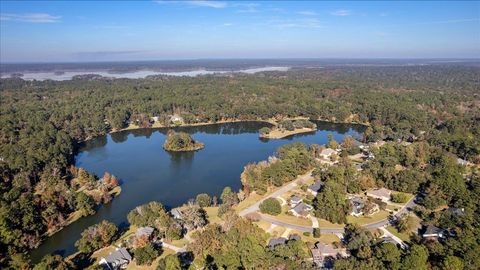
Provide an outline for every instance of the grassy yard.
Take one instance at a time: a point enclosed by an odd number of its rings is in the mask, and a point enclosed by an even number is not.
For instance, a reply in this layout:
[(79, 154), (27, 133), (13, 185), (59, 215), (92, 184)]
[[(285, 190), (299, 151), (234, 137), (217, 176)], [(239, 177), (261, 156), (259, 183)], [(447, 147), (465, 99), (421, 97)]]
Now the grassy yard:
[(204, 210), (206, 211), (207, 215), (207, 217), (210, 223), (221, 223), (222, 220), (218, 217), (218, 207), (205, 207)]
[(147, 266), (147, 265), (142, 266), (136, 265), (135, 260), (130, 263), (127, 267), (126, 269), (129, 270), (155, 270), (157, 267), (160, 259), (165, 257), (171, 254), (174, 254), (175, 252), (169, 249), (163, 249), (163, 251), (161, 255), (153, 261), (151, 265)]
[(178, 240), (166, 241), (165, 241), (166, 243), (174, 245), (174, 246), (182, 248), (183, 247), (187, 244), (188, 244), (188, 240), (184, 238), (182, 238)]
[(318, 221), (320, 228), (342, 228), (346, 225), (343, 224), (340, 224), (332, 223), (324, 219), (322, 219), (318, 218)]
[(271, 224), (271, 223), (261, 220), (253, 223), (257, 224), (261, 229), (264, 229), (262, 230), (266, 231), (270, 228)]
[(350, 214), (347, 218), (348, 223), (355, 223), (359, 225), (364, 225), (380, 221), (387, 218), (389, 215), (388, 211), (382, 210), (377, 213), (371, 216), (362, 216), (358, 217), (350, 216)]
[(282, 213), (282, 214), (275, 216), (269, 216), (280, 221), (282, 221), (291, 224), (307, 226), (311, 226), (312, 224), (310, 219), (302, 218), (297, 217), (289, 215)]
[(271, 233), (272, 237), (279, 237), (284, 233), (286, 229), (284, 227), (278, 226), (274, 228)]
[(402, 240), (406, 242), (408, 242), (410, 238), (408, 233), (400, 233), (395, 227), (391, 226), (387, 226), (386, 228), (388, 231)]
[(239, 212), (252, 205), (261, 200), (264, 196), (258, 194), (254, 192), (252, 192), (248, 197), (237, 205), (236, 204), (235, 209), (238, 213)]
[(313, 244), (320, 241), (322, 243), (326, 244), (330, 244), (334, 242), (338, 242), (341, 240), (334, 234), (322, 234), (320, 238), (316, 238), (311, 234), (308, 236), (303, 235), (303, 232), (293, 230), (292, 229), (291, 234), (299, 234), (304, 242), (308, 242)]

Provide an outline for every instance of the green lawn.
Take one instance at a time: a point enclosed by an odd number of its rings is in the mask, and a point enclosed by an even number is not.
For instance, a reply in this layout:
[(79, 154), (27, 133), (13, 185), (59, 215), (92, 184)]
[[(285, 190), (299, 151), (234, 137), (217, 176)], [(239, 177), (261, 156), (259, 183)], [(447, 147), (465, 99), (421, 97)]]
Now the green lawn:
[(346, 225), (343, 224), (340, 224), (332, 223), (324, 219), (322, 219), (318, 218), (318, 221), (320, 228), (342, 228)]
[(252, 192), (248, 197), (237, 205), (236, 204), (235, 209), (238, 213), (239, 212), (252, 205), (261, 200), (264, 196), (258, 194), (254, 192)]
[(207, 217), (210, 223), (221, 223), (221, 221), (222, 221), (220, 217), (218, 217), (218, 207), (205, 207), (204, 210), (206, 211), (207, 215)]
[(310, 219), (305, 218), (301, 218), (290, 215), (289, 215), (282, 213), (282, 214), (275, 216), (269, 216), (280, 221), (282, 221), (291, 224), (307, 226), (311, 226), (312, 224)]
[(364, 225), (369, 224), (380, 221), (387, 218), (389, 215), (388, 211), (382, 210), (377, 213), (371, 216), (362, 216), (358, 217), (350, 216), (350, 214), (347, 218), (348, 223), (355, 223), (359, 225)]
[(166, 242), (175, 246), (178, 247), (182, 248), (183, 247), (187, 244), (188, 244), (188, 240), (184, 238), (180, 238), (182, 239), (169, 241), (167, 242), (166, 240)]
[(260, 221), (254, 222), (256, 224), (265, 231), (266, 231), (270, 228), (271, 224), (271, 223), (261, 220)]
[(391, 226), (387, 226), (386, 229), (391, 233), (399, 238), (404, 241), (407, 242), (410, 240), (409, 234), (407, 233), (400, 233), (395, 227)]

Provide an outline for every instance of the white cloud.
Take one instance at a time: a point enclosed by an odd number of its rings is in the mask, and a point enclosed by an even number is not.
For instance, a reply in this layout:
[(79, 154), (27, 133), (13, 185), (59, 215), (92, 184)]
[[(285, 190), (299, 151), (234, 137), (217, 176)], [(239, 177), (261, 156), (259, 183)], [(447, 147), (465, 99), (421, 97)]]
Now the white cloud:
[(288, 28), (322, 28), (324, 27), (318, 19), (312, 18), (308, 18), (310, 19), (305, 19), (285, 20), (278, 20), (270, 21), (269, 24), (273, 26), (281, 29)]
[(352, 14), (353, 13), (349, 10), (341, 9), (342, 10), (337, 10), (333, 12), (331, 12), (331, 15), (338, 16), (348, 16)]
[(223, 26), (227, 26), (226, 27), (234, 25), (231, 23), (224, 23)]
[(218, 1), (197, 0), (189, 1), (173, 1), (157, 0), (156, 3), (161, 4), (182, 4), (191, 6), (204, 7), (219, 9), (228, 7), (226, 2)]
[(241, 8), (236, 12), (243, 13), (255, 13), (260, 11), (256, 8), (260, 5), (259, 4), (253, 3), (237, 3), (233, 5), (233, 6)]
[(317, 13), (313, 11), (310, 11), (306, 10), (304, 11), (300, 11), (296, 13), (298, 14), (308, 16), (313, 16), (317, 15)]
[(55, 16), (45, 13), (35, 13), (17, 14), (7, 13), (3, 13), (1, 14), (0, 15), (0, 20), (3, 21), (17, 21), (21, 22), (42, 23), (51, 23), (60, 22), (61, 16)]

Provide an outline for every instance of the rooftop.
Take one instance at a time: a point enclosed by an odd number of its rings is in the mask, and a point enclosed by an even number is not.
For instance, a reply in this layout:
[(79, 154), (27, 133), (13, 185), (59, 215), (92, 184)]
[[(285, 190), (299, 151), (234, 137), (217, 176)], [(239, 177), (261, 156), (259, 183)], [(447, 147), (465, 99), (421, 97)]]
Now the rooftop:
[(125, 261), (131, 261), (132, 259), (131, 255), (129, 253), (126, 249), (127, 248), (120, 248), (106, 256), (105, 259), (107, 263), (112, 264), (118, 265), (120, 262)]
[(376, 196), (381, 197), (385, 197), (389, 198), (391, 193), (391, 191), (385, 188), (378, 188), (380, 189), (376, 189), (368, 191), (367, 193)]
[(324, 186), (324, 182), (320, 181), (318, 181), (308, 187), (311, 190), (315, 192), (317, 192)]
[(438, 235), (442, 234), (443, 230), (435, 226), (430, 224), (430, 225), (427, 226), (425, 230), (424, 235)]
[(148, 227), (142, 227), (138, 228), (135, 234), (136, 234), (136, 237), (147, 236), (149, 236), (153, 233), (154, 229), (155, 228), (150, 227), (146, 226)]
[(270, 239), (269, 244), (268, 242), (268, 246), (271, 248), (275, 248), (273, 247), (280, 245), (284, 245), (287, 241), (287, 239), (282, 237), (278, 237), (280, 238), (274, 238)]

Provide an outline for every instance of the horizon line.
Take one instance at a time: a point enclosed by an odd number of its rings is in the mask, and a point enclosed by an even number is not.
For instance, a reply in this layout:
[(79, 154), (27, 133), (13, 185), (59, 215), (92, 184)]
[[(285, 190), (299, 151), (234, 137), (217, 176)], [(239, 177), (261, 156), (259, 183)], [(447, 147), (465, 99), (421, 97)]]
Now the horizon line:
[(60, 64), (95, 63), (116, 63), (139, 62), (158, 62), (163, 61), (167, 62), (182, 61), (194, 61), (211, 60), (215, 61), (230, 60), (475, 60), (480, 61), (480, 57), (304, 57), (296, 58), (298, 57), (290, 58), (287, 57), (283, 58), (250, 58), (190, 58), (164, 59), (142, 60), (114, 60), (94, 61), (90, 60), (86, 61), (51, 61), (53, 62), (45, 61), (0, 61), (0, 65), (11, 64)]

